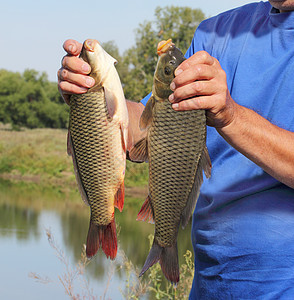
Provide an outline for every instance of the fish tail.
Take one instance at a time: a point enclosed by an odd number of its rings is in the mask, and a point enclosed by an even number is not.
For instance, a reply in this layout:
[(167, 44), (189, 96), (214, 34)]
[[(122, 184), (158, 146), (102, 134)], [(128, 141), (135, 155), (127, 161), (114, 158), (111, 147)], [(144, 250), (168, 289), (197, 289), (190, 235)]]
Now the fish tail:
[(179, 281), (179, 271), (178, 256), (177, 243), (176, 243), (170, 247), (162, 247), (154, 240), (152, 247), (149, 253), (145, 263), (139, 275), (141, 276), (152, 266), (157, 262), (159, 262), (161, 266), (162, 271), (167, 279), (173, 284), (177, 284)]
[(114, 219), (107, 225), (97, 225), (90, 221), (89, 231), (88, 233), (86, 250), (86, 254), (88, 258), (92, 257), (96, 254), (100, 247), (101, 247), (108, 259), (109, 257), (112, 261), (116, 257), (117, 251), (117, 246), (116, 227)]

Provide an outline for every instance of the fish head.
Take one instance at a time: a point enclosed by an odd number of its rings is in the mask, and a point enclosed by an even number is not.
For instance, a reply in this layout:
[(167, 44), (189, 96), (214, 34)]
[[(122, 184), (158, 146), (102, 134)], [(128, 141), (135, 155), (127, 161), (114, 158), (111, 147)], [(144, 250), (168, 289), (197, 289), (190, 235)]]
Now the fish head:
[(175, 76), (174, 73), (176, 69), (185, 59), (183, 54), (174, 44), (171, 39), (166, 41), (162, 41), (158, 44), (157, 53), (159, 56), (154, 76), (154, 86), (153, 84), (154, 91), (157, 96), (162, 99), (167, 99), (172, 92), (170, 89), (170, 85)]
[(118, 62), (105, 51), (97, 40), (91, 39), (87, 39), (84, 43), (81, 51), (80, 58), (87, 62), (91, 67), (91, 71), (89, 75), (95, 80), (95, 86), (103, 85), (104, 79), (106, 78), (109, 71), (112, 66)]

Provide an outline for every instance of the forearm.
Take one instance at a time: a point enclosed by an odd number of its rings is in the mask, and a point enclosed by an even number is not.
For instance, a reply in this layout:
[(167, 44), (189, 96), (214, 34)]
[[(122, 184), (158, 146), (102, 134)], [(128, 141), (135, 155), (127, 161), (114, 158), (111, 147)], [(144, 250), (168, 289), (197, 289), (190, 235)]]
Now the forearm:
[(278, 180), (291, 187), (294, 188), (294, 133), (280, 128), (274, 125), (260, 115), (249, 109), (235, 103), (235, 115), (232, 122), (228, 125), (222, 128), (217, 129), (223, 138), (236, 149), (248, 158), (265, 170), (269, 174)]
[(144, 105), (141, 103), (134, 102), (129, 100), (126, 100), (128, 110), (129, 118), (128, 139), (128, 144), (127, 149), (130, 150), (132, 146), (146, 135), (146, 131), (141, 131), (139, 127), (139, 123), (140, 117), (144, 109)]

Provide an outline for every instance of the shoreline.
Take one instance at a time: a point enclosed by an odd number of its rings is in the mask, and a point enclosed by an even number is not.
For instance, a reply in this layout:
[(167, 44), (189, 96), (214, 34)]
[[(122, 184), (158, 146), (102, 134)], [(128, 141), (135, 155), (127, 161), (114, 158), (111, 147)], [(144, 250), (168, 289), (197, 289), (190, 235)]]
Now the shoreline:
[[(44, 183), (47, 186), (51, 184), (52, 188), (56, 186), (61, 186), (71, 188), (77, 188), (77, 185), (75, 181), (68, 178), (60, 179), (62, 178), (45, 178), (40, 175), (27, 175), (15, 174), (4, 173), (0, 174), (0, 179), (6, 180), (11, 182), (21, 183), (19, 182), (26, 183), (40, 184)], [(125, 195), (130, 197), (139, 198), (146, 198), (148, 194), (148, 187), (149, 186), (146, 185), (142, 186), (125, 186)]]

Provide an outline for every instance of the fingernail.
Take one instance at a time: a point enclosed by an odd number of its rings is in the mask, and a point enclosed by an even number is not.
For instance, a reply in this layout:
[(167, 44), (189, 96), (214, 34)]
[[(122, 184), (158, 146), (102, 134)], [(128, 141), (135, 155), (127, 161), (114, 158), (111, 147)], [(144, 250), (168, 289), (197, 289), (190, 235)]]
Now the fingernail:
[(168, 99), (169, 99), (170, 102), (173, 102), (174, 98), (174, 94), (171, 94)]
[(87, 86), (92, 87), (93, 86), (95, 81), (94, 80), (92, 77), (88, 77), (87, 76), (86, 81)]
[(69, 51), (73, 53), (73, 51), (74, 53), (76, 49), (75, 45), (69, 45), (68, 50), (69, 48)]
[(82, 71), (86, 72), (87, 73), (91, 72), (89, 71), (91, 70), (89, 65), (87, 64), (83, 64), (82, 67)]
[(178, 103), (174, 103), (176, 104), (172, 104), (172, 108), (174, 109), (178, 109), (179, 105)]
[(177, 76), (184, 71), (181, 69), (176, 69), (175, 72), (175, 76)]
[(81, 92), (82, 92), (86, 93), (88, 90), (88, 88), (80, 87)]
[(175, 90), (176, 87), (174, 82), (173, 81), (170, 85), (170, 89), (173, 90)]

